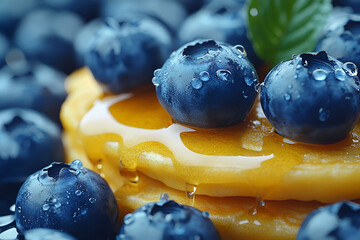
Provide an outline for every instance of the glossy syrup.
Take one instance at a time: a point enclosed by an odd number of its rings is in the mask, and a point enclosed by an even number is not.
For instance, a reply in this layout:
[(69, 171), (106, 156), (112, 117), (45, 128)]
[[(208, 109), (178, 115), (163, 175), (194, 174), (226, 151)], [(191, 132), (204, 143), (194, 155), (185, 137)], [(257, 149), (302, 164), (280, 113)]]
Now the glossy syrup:
[[(138, 182), (137, 170), (159, 180), (172, 187), (188, 192), (187, 185), (197, 186), (197, 193), (220, 196), (260, 196), (265, 199), (274, 199), (281, 200), (291, 198), (303, 200), (311, 200), (311, 192), (305, 192), (299, 197), (296, 192), (305, 180), (300, 178), (299, 183), (292, 183), (293, 189), (288, 189), (284, 180), (295, 169), (299, 167), (316, 167), (320, 164), (324, 167), (331, 167), (335, 164), (348, 164), (359, 168), (360, 164), (359, 126), (357, 126), (347, 139), (337, 144), (325, 146), (316, 146), (297, 143), (277, 135), (263, 113), (258, 101), (247, 119), (238, 125), (221, 129), (199, 129), (178, 124), (172, 122), (171, 118), (160, 105), (153, 90), (148, 88), (116, 96), (109, 96), (97, 101), (94, 105), (81, 120), (79, 129), (83, 146), (88, 157), (95, 164), (101, 158), (103, 163), (102, 171), (106, 177), (111, 179), (116, 178), (115, 173), (110, 169), (115, 169), (132, 182)], [(324, 189), (324, 201), (333, 201), (337, 196), (328, 197)], [(347, 188), (346, 193), (351, 195), (351, 191)], [(351, 166), (340, 165), (347, 168)]]

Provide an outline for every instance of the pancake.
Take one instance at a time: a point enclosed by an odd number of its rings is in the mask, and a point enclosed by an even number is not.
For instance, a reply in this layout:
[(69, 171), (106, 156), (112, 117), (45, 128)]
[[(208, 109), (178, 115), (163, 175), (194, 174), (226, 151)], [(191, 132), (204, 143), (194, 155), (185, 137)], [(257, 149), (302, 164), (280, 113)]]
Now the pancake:
[(263, 114), (258, 101), (245, 121), (235, 126), (222, 129), (198, 129), (174, 123), (164, 109), (159, 105), (153, 88), (149, 86), (132, 92), (118, 95), (104, 94), (93, 78), (89, 70), (84, 68), (69, 76), (66, 85), (69, 95), (61, 110), (61, 117), (64, 127), (64, 142), (69, 162), (75, 159), (81, 159), (85, 166), (99, 172), (109, 183), (116, 195), (121, 217), (150, 201), (158, 201), (162, 193), (168, 193), (171, 199), (209, 212), (223, 239), (294, 239), (302, 221), (309, 212), (324, 204), (346, 199), (350, 200), (359, 198), (360, 194), (356, 187), (360, 181), (360, 168), (359, 124), (344, 141), (330, 145), (313, 145), (298, 143), (277, 135)]

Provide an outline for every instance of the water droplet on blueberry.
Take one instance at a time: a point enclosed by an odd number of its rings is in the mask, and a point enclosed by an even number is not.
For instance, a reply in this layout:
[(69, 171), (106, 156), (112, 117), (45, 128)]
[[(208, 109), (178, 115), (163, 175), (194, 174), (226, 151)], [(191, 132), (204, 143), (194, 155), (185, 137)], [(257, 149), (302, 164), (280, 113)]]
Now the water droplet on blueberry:
[(216, 74), (218, 77), (220, 79), (224, 81), (228, 81), (230, 80), (231, 72), (227, 70), (221, 69), (222, 70), (218, 70), (217, 69)]
[(290, 83), (288, 86), (289, 89), (292, 89), (293, 87), (292, 83), (291, 85)]
[(94, 198), (89, 198), (89, 202), (91, 203), (95, 203), (96, 201), (96, 199)]
[(210, 217), (210, 213), (206, 211), (203, 211), (202, 214), (203, 217), (208, 218)]
[(194, 89), (200, 89), (202, 87), (202, 83), (203, 84), (201, 80), (194, 78), (193, 80), (192, 78), (191, 84)]
[(156, 87), (158, 87), (160, 85), (159, 80), (159, 78), (155, 77), (153, 77), (152, 80), (153, 85)]
[(314, 79), (318, 81), (321, 81), (325, 80), (328, 74), (328, 72), (326, 70), (322, 69), (317, 69), (313, 71), (312, 74)]
[(154, 72), (154, 77), (159, 77), (160, 73), (161, 73), (161, 69), (156, 69)]
[(74, 160), (71, 164), (70, 162), (70, 167), (76, 170), (83, 170), (83, 165), (81, 161), (79, 160)]
[(59, 202), (55, 204), (56, 209), (57, 208), (61, 207), (62, 204)]
[(344, 62), (343, 69), (351, 76), (356, 76), (358, 72), (357, 66), (354, 63), (350, 62), (346, 62), (345, 64)]
[(291, 95), (287, 93), (284, 94), (284, 99), (287, 101), (291, 100)]
[(160, 198), (161, 201), (166, 201), (170, 199), (169, 195), (167, 193), (163, 193)]
[(199, 77), (200, 75), (200, 80), (203, 81), (208, 81), (210, 78), (210, 76), (208, 72), (206, 71), (202, 71), (201, 73), (200, 71)]
[(76, 190), (75, 193), (76, 196), (81, 196), (82, 195), (82, 191), (80, 190)]
[(244, 79), (247, 85), (250, 86), (256, 82), (256, 79), (253, 79), (246, 77)]
[(42, 207), (42, 208), (44, 211), (48, 211), (50, 209), (50, 205), (48, 204), (44, 204)]
[(242, 45), (236, 45), (234, 48), (239, 52), (242, 57), (246, 57), (247, 55), (247, 53), (245, 49)]
[(329, 111), (323, 108), (320, 108), (319, 111), (319, 120), (323, 122), (325, 122), (330, 116), (330, 115)]
[(336, 69), (335, 71), (335, 75), (336, 79), (338, 79), (340, 81), (344, 81), (346, 77), (346, 75), (344, 71), (345, 70), (340, 69)]

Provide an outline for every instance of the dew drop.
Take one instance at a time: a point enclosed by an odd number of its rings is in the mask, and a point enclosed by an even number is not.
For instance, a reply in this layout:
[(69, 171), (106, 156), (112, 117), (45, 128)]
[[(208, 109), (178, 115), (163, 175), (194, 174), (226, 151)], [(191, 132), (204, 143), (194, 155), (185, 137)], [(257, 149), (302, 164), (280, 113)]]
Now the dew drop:
[(200, 89), (202, 87), (202, 83), (203, 84), (201, 80), (194, 78), (193, 80), (192, 78), (191, 84), (194, 89)]
[(350, 62), (346, 62), (345, 64), (344, 62), (343, 69), (351, 76), (356, 76), (358, 72), (357, 66), (354, 63)]
[(330, 115), (329, 111), (323, 108), (320, 108), (319, 111), (319, 120), (323, 122), (325, 122), (330, 116)]
[(345, 70), (340, 69), (336, 69), (335, 71), (335, 75), (336, 79), (338, 79), (340, 81), (344, 81), (346, 76), (345, 72), (343, 71)]
[(256, 17), (258, 14), (258, 10), (255, 8), (251, 8), (250, 11), (250, 15), (254, 17)]
[(133, 214), (130, 213), (130, 214), (125, 215), (124, 220), (124, 224), (127, 225), (128, 225), (134, 222), (135, 219), (134, 218)]
[(291, 100), (291, 95), (287, 93), (284, 94), (284, 99), (287, 101)]
[(199, 76), (201, 81), (209, 81), (210, 80), (210, 76), (208, 72), (207, 71), (203, 71), (201, 72), (200, 72)]
[(83, 192), (80, 190), (76, 190), (75, 193), (76, 196), (81, 196)]
[(160, 85), (159, 78), (155, 77), (153, 77), (152, 80), (153, 85), (156, 87), (158, 87)]
[(328, 72), (326, 70), (322, 69), (317, 69), (313, 71), (312, 74), (314, 79), (318, 81), (322, 81), (326, 79), (328, 74)]
[(256, 79), (253, 79), (246, 77), (244, 79), (247, 85), (250, 86), (256, 82)]
[(236, 45), (234, 48), (239, 52), (242, 57), (246, 57), (247, 55), (247, 53), (245, 49), (242, 45)]
[(248, 96), (245, 91), (242, 91), (242, 94), (245, 99), (249, 98), (248, 97)]
[(306, 60), (305, 59), (304, 64), (305, 67), (308, 66), (308, 61)]
[(50, 209), (50, 205), (48, 204), (44, 204), (42, 207), (42, 208), (44, 211), (48, 211)]
[(81, 170), (83, 169), (83, 165), (81, 161), (79, 160), (74, 160), (71, 164), (70, 162), (70, 167), (76, 170)]
[(91, 203), (95, 203), (96, 201), (96, 199), (94, 198), (89, 198), (89, 202)]
[(59, 202), (55, 204), (56, 209), (57, 208), (61, 207), (62, 204)]
[(299, 63), (296, 67), (296, 69), (300, 69), (301, 67), (301, 65)]
[(231, 72), (227, 70), (221, 69), (222, 70), (218, 70), (217, 69), (216, 74), (218, 77), (220, 79), (224, 81), (226, 81), (230, 80)]
[(162, 201), (166, 201), (170, 199), (169, 195), (166, 193), (162, 193), (160, 199)]
[(291, 85), (290, 83), (288, 86), (289, 89), (292, 89), (293, 87), (292, 83)]
[(82, 209), (81, 211), (81, 215), (86, 215), (88, 211), (88, 209)]
[(203, 211), (202, 214), (203, 217), (208, 218), (210, 217), (210, 213), (206, 211)]
[(161, 69), (156, 69), (154, 72), (154, 77), (157, 78), (158, 78), (161, 72)]
[(197, 188), (197, 186), (193, 184), (186, 183), (186, 195), (189, 199), (193, 199), (195, 195)]
[(18, 209), (18, 213), (21, 213), (22, 209), (19, 205)]

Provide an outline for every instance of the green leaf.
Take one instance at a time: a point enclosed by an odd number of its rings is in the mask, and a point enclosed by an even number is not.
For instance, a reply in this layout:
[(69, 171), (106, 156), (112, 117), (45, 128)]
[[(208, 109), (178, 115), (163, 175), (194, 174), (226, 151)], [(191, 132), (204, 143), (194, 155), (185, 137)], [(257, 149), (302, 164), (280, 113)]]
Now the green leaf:
[(255, 51), (260, 57), (269, 62), (273, 66), (284, 60), (290, 59), (293, 54), (298, 54), (311, 51), (313, 50), (327, 18), (332, 8), (331, 0), (251, 0), (249, 4), (248, 14), (249, 24), (249, 31)]

